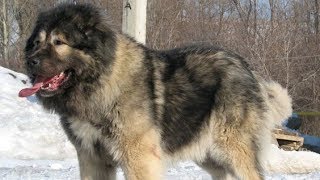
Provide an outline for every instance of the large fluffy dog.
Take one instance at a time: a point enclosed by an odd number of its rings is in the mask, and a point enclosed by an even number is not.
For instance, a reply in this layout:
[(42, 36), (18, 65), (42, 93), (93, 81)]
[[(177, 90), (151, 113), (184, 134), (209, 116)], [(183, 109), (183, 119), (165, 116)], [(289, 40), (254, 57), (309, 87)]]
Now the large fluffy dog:
[(265, 89), (264, 83), (260, 83), (250, 70), (246, 62), (240, 56), (216, 47), (189, 47), (165, 51), (157, 51), (151, 50), (137, 43), (132, 39), (109, 28), (100, 12), (90, 5), (62, 5), (39, 15), (35, 28), (25, 47), (27, 69), (34, 86), (20, 91), (20, 96), (29, 96), (35, 92), (45, 108), (53, 110), (61, 115), (61, 124), (77, 151), (82, 179), (114, 179), (117, 165), (122, 168), (127, 179), (151, 180), (160, 179), (166, 162), (189, 159), (194, 161), (214, 176), (220, 178), (234, 177), (251, 180), (263, 179), (261, 160), (264, 144), (269, 143), (270, 131), (272, 124), (268, 102), (268, 93)]

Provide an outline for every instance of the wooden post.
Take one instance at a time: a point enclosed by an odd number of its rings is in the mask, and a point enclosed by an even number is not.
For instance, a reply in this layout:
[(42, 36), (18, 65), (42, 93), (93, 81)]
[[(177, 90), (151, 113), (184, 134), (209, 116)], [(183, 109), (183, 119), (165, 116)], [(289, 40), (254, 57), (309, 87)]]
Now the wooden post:
[(123, 8), (122, 31), (132, 37), (140, 43), (145, 44), (146, 38), (146, 18), (147, 0), (123, 0)]

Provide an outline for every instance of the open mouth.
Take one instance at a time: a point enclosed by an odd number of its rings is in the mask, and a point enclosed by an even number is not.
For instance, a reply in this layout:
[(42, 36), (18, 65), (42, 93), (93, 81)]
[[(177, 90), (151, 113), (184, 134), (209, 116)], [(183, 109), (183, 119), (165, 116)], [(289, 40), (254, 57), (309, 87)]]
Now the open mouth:
[(71, 71), (69, 70), (62, 72), (59, 74), (52, 77), (46, 77), (38, 75), (35, 77), (35, 81), (33, 85), (33, 87), (29, 88), (22, 89), (19, 93), (19, 97), (25, 97), (30, 96), (38, 92), (39, 91), (41, 92), (40, 95), (44, 96), (52, 94), (60, 89), (60, 87), (68, 81), (71, 75)]

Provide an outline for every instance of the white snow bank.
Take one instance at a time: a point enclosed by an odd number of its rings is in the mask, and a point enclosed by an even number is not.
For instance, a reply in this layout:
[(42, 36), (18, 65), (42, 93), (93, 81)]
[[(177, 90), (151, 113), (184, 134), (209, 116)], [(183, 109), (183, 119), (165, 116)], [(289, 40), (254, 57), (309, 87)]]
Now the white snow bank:
[(320, 172), (320, 155), (316, 153), (312, 152), (302, 151), (285, 151), (272, 144), (267, 164), (267, 169), (268, 169), (270, 173), (301, 173)]
[[(74, 148), (67, 139), (60, 126), (59, 121), (59, 117), (53, 113), (47, 112), (38, 104), (36, 98), (33, 96), (26, 98), (22, 98), (18, 97), (18, 93), (22, 88), (30, 86), (26, 76), (22, 74), (0, 67), (0, 82), (1, 86), (0, 91), (0, 168), (8, 168), (13, 166), (12, 174), (8, 173), (14, 177), (16, 169), (18, 171), (15, 167), (23, 162), (21, 166), (25, 166), (25, 162), (33, 163), (36, 159), (38, 165), (38, 161), (45, 160), (44, 162), (51, 162), (45, 165), (48, 169), (54, 170), (53, 175), (57, 170), (62, 169), (66, 165), (56, 164), (53, 160), (60, 160), (67, 161), (67, 159), (76, 159), (76, 154)], [(304, 173), (315, 172), (312, 177), (317, 176), (320, 180), (320, 155), (312, 152), (288, 152), (279, 149), (273, 145), (270, 148), (270, 155), (268, 158), (267, 166), (270, 173)], [(189, 176), (195, 179), (207, 179), (209, 176), (192, 163), (183, 163), (176, 169), (170, 169), (167, 174), (168, 178), (174, 177), (181, 172), (186, 173), (185, 177)], [(32, 167), (25, 171), (33, 172)], [(77, 166), (72, 164), (73, 169)], [(26, 81), (25, 85), (22, 81)], [(0, 177), (2, 171), (0, 169)], [(27, 177), (22, 175), (20, 177)], [(194, 176), (189, 175), (194, 174)]]

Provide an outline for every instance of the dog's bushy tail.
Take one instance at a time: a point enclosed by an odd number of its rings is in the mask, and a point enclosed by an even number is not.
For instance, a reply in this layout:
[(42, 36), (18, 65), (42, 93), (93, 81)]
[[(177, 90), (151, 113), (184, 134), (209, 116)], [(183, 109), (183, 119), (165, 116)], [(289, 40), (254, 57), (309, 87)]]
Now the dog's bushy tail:
[(267, 103), (269, 103), (269, 107), (272, 113), (272, 115), (275, 125), (281, 125), (283, 121), (292, 115), (292, 100), (288, 93), (287, 89), (283, 88), (280, 84), (273, 81), (269, 81), (264, 84), (265, 87), (268, 95)]
[[(319, 164), (320, 158), (314, 153), (310, 152), (298, 153), (300, 152), (285, 151), (280, 149), (275, 145), (267, 144), (265, 143), (263, 148), (265, 148), (260, 155), (264, 155), (261, 157), (259, 157), (265, 170), (269, 173), (284, 173), (288, 174), (293, 173), (305, 173), (318, 172), (320, 168), (319, 166), (315, 166), (315, 164)], [(275, 125), (280, 125), (286, 119), (291, 116), (292, 112), (292, 100), (288, 93), (287, 89), (283, 87), (278, 83), (271, 80), (265, 80), (259, 76), (255, 74), (255, 76), (259, 83), (264, 95), (265, 100), (267, 104), (269, 121), (271, 129)], [(306, 157), (310, 159), (307, 161), (301, 161)]]
[(282, 122), (288, 118), (292, 115), (292, 100), (288, 93), (288, 90), (280, 85), (280, 84), (274, 81), (270, 80), (265, 80), (259, 76), (255, 74), (256, 77), (261, 86), (262, 89), (265, 93), (264, 92), (265, 100), (267, 104), (267, 108), (269, 109), (269, 118), (271, 118), (275, 125), (281, 126)]

